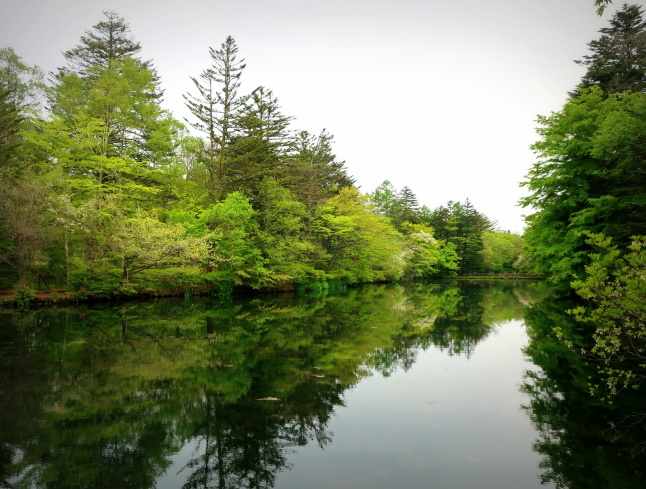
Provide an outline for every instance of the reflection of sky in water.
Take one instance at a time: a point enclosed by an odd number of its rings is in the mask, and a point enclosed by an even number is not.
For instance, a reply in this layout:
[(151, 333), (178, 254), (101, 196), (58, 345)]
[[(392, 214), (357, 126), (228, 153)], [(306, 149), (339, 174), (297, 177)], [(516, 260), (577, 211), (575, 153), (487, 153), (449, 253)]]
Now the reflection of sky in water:
[[(346, 407), (337, 407), (329, 427), (333, 441), (322, 451), (315, 442), (296, 449), (297, 453), (289, 461), (293, 469), (278, 474), (275, 487), (279, 489), (302, 488), (401, 488), (494, 489), (551, 487), (540, 484), (538, 477), (540, 456), (530, 449), (537, 436), (521, 406), (526, 401), (519, 389), (524, 371), (531, 367), (521, 350), (527, 341), (523, 323), (518, 320), (496, 326), (496, 332), (477, 344), (469, 359), (462, 355), (450, 356), (434, 347), (419, 352), (413, 367), (406, 373), (400, 368), (386, 379), (378, 373), (363, 380), (353, 389), (346, 391)], [(191, 441), (173, 459), (173, 464), (157, 483), (157, 489), (180, 487), (187, 474), (177, 474), (188, 461), (203, 450), (196, 441)]]

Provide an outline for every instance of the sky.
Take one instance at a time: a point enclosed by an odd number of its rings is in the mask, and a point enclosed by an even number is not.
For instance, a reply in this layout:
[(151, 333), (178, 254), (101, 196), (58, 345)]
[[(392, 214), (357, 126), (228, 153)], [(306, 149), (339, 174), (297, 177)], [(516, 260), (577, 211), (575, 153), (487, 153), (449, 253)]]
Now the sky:
[(615, 2), (600, 19), (591, 0), (214, 0), (0, 0), (0, 47), (11, 47), (27, 64), (37, 65), (49, 72), (66, 63), (61, 53), (76, 46), (84, 32), (105, 18), (103, 11), (116, 11), (130, 26), (132, 37), (142, 45), (141, 58), (153, 60), (165, 91), (163, 106), (181, 120), (190, 116), (181, 95), (192, 90), (191, 78), (211, 66), (208, 47), (219, 48), (229, 34), (237, 41), (239, 56), (247, 61), (239, 94), (246, 94), (261, 85), (274, 91), (284, 114), (295, 118), (291, 128), (316, 134), (325, 129), (334, 136), (334, 152), (365, 194), (387, 179), (399, 190), (406, 185), (414, 191), (420, 204), (435, 208), (450, 201), (469, 201), (503, 230), (523, 232), (523, 215), (531, 211), (518, 206), (518, 200), (528, 192), (519, 186), (536, 158), (529, 146), (538, 139), (536, 117), (560, 110), (586, 69), (573, 62), (589, 53), (588, 46), (621, 3)]

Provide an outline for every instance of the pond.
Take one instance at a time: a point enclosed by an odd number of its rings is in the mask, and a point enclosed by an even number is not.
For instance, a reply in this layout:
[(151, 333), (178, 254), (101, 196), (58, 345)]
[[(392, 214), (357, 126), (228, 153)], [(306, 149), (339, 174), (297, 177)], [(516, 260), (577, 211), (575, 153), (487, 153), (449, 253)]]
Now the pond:
[(0, 311), (0, 488), (393, 488), (620, 488), (643, 487), (646, 430), (636, 408), (643, 399), (635, 396), (610, 408), (591, 398), (586, 391), (587, 366), (552, 336), (551, 325), (568, 319), (543, 290), (530, 284), (375, 284), (354, 288), (333, 295), (275, 296), (247, 299), (192, 298), (84, 306), (33, 311)]

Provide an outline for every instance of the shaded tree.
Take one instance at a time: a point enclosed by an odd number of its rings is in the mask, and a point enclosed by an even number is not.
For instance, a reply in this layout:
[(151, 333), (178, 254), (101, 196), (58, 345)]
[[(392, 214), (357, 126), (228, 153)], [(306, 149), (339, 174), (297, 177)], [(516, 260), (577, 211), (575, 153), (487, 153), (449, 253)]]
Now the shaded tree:
[[(334, 196), (341, 188), (354, 186), (355, 180), (349, 176), (343, 162), (338, 162), (332, 148), (333, 136), (323, 129), (317, 136), (313, 135), (306, 131), (299, 131), (293, 139), (291, 156), (286, 160), (283, 177), (296, 196), (305, 204), (309, 216), (313, 216), (316, 207), (328, 198)], [(308, 217), (308, 227), (311, 231), (311, 217)]]

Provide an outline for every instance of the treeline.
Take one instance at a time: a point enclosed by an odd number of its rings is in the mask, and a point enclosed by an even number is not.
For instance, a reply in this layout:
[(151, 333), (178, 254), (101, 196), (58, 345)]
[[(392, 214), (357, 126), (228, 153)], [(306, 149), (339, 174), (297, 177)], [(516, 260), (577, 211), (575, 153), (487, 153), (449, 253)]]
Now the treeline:
[(209, 48), (211, 65), (193, 79), (193, 90), (184, 95), (194, 133), (161, 106), (163, 95), (153, 62), (139, 57), (141, 46), (134, 41), (123, 18), (106, 11), (105, 18), (82, 36), (78, 45), (63, 53), (67, 64), (51, 74), (49, 84), (39, 68), (26, 65), (11, 48), (0, 49), (0, 288), (12, 288), (26, 294), (38, 284), (99, 297), (163, 289), (174, 290), (216, 285), (225, 291), (234, 285), (273, 288), (425, 278), (484, 271), (508, 271), (519, 267), (520, 237), (494, 231), (492, 223), (468, 203), (450, 203), (433, 211), (419, 207), (410, 189), (393, 201), (391, 184), (385, 183), (369, 195), (360, 194), (345, 166), (333, 153), (333, 138), (326, 130), (313, 134), (292, 128), (293, 118), (283, 114), (274, 92), (261, 86), (246, 94), (238, 93), (246, 62), (238, 57), (236, 41), (229, 36), (218, 49)]

